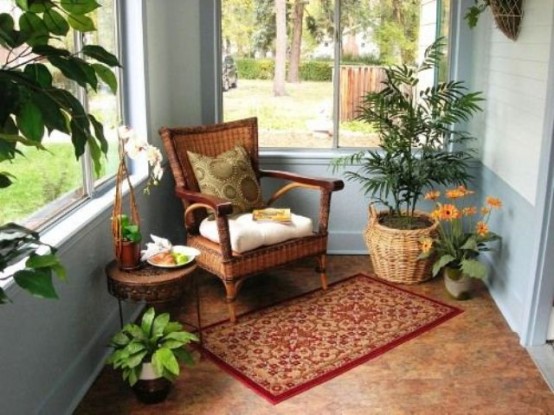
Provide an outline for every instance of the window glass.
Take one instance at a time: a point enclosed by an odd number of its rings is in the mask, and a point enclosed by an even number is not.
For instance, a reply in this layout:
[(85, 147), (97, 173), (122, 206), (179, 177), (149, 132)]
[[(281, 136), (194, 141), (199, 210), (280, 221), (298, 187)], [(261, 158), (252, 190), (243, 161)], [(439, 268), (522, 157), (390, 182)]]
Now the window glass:
[[(11, 186), (0, 190), (0, 225), (9, 222), (16, 222), (35, 230), (54, 217), (66, 211), (71, 205), (87, 196), (84, 184), (87, 180), (99, 182), (114, 175), (117, 167), (117, 152), (116, 127), (120, 119), (119, 98), (110, 93), (102, 84), (97, 92), (87, 91), (82, 97), (83, 105), (104, 124), (106, 137), (110, 141), (108, 157), (102, 170), (102, 177), (86, 177), (87, 171), (83, 166), (85, 156), (79, 161), (75, 158), (73, 145), (69, 136), (55, 131), (49, 135), (45, 135), (42, 142), (47, 151), (41, 151), (27, 146), (17, 146), (23, 152), (10, 163), (4, 161), (0, 167), (15, 177)], [(104, 7), (98, 8), (93, 17), (99, 32), (88, 42), (103, 45), (108, 51), (116, 52), (115, 0), (103, 0), (98, 2)], [(76, 51), (81, 41), (71, 30), (65, 38), (50, 41), (51, 46), (63, 46), (72, 51)], [(53, 71), (54, 84), (68, 90), (75, 96), (79, 96), (77, 85), (63, 77), (57, 69)], [(0, 0), (0, 13), (11, 13), (17, 23), (19, 9), (15, 8), (12, 0)], [(0, 47), (0, 58), (3, 65), (6, 61), (7, 51)]]
[[(373, 126), (357, 119), (364, 94), (379, 89), (384, 76), (383, 67), (392, 64), (414, 64), (418, 59), (418, 51), (432, 43), (437, 34), (437, 0), (416, 0), (404, 1), (376, 0), (327, 0), (315, 1), (295, 0), (222, 0), (222, 61), (223, 119), (227, 121), (253, 116), (259, 117), (260, 147), (295, 147), (310, 148), (371, 147), (379, 144)], [(448, 8), (441, 5), (442, 13), (440, 17), (443, 31), (448, 30)], [(280, 57), (279, 50), (283, 50), (284, 43), (285, 76), (278, 77)], [(286, 30), (279, 32), (279, 16), (284, 16)], [(229, 66), (226, 62), (230, 55), (235, 65)], [(336, 47), (335, 39), (340, 39), (340, 49)]]

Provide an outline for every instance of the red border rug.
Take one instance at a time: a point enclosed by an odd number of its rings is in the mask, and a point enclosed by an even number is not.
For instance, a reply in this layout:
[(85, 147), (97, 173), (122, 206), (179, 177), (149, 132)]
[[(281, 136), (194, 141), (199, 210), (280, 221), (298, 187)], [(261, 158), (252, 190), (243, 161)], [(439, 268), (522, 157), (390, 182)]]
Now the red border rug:
[(358, 274), (333, 284), (325, 291), (319, 289), (268, 307), (241, 315), (235, 326), (227, 320), (207, 327), (202, 332), (204, 353), (221, 367), (269, 401), (275, 404), (320, 384), (413, 338), (459, 314), (462, 310), (411, 292), (363, 274)]

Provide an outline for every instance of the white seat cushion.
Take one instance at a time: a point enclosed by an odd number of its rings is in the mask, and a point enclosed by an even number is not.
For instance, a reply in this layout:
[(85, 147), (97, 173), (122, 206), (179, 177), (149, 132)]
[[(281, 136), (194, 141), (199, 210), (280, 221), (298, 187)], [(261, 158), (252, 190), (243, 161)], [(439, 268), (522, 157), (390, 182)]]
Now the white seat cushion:
[[(286, 224), (266, 221), (261, 222), (253, 221), (251, 213), (245, 213), (229, 218), (229, 228), (232, 250), (236, 252), (241, 253), (266, 245), (270, 245), (282, 242), (290, 239), (312, 235), (313, 233), (313, 224), (311, 219), (303, 216), (291, 214), (291, 223)], [(219, 243), (219, 236), (217, 230), (217, 224), (215, 220), (206, 218), (202, 222), (200, 226), (200, 234), (204, 237), (214, 242)]]

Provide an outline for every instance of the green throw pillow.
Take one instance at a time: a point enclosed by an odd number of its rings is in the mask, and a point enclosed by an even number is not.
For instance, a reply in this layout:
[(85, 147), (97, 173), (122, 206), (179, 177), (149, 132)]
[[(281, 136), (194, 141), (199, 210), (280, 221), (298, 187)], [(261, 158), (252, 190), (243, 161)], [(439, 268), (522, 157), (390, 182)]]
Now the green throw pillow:
[(252, 168), (249, 156), (246, 150), (242, 146), (238, 146), (230, 150), (221, 154), (214, 158), (199, 154), (187, 152), (192, 167), (202, 193), (213, 195), (230, 201), (233, 205), (233, 213), (248, 212), (255, 208), (259, 208), (264, 206), (260, 187)]

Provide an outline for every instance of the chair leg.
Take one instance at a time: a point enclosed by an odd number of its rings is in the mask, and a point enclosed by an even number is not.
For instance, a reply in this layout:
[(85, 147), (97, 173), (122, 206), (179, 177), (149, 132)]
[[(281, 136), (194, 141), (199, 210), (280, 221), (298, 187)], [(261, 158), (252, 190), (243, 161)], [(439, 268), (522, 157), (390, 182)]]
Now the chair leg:
[(235, 306), (236, 292), (236, 285), (232, 282), (225, 282), (224, 283), (226, 291), (226, 301), (228, 306), (229, 318), (232, 323), (236, 323), (236, 310)]
[(327, 290), (328, 286), (326, 271), (326, 254), (323, 254), (318, 257), (317, 256), (318, 264), (317, 272), (321, 273), (320, 274), (320, 277), (321, 283), (323, 290)]

